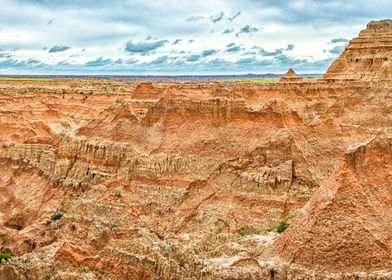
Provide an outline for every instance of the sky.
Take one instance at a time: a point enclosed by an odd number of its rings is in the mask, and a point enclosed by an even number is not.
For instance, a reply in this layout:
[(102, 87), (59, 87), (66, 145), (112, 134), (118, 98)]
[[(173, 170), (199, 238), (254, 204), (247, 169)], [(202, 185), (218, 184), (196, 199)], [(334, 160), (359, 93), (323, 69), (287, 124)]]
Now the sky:
[(338, 57), (347, 45), (349, 40), (357, 35), (369, 21), (388, 18), (392, 9), (392, 1), (388, 0), (199, 0), (94, 0), (0, 0), (0, 74), (98, 75), (200, 75), (266, 73), (285, 73), (290, 66), (300, 73), (324, 73), (334, 59)]

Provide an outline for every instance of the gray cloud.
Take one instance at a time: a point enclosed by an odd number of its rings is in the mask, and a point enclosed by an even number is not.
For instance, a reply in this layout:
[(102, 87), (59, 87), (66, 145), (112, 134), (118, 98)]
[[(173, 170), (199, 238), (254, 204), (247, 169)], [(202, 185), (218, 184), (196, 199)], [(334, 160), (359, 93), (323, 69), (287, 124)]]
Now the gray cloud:
[(201, 16), (192, 16), (188, 18), (185, 20), (188, 22), (198, 22), (205, 19), (205, 17)]
[(147, 41), (155, 39), (156, 41), (157, 39), (157, 37), (154, 37), (150, 35), (146, 38)]
[(239, 65), (246, 65), (254, 63), (256, 61), (258, 61), (253, 57), (251, 58), (243, 58), (236, 61), (236, 64)]
[(268, 51), (263, 48), (255, 47), (252, 48), (255, 49), (259, 48), (259, 54), (263, 55), (264, 56), (276, 56), (281, 55), (285, 52), (283, 51), (289, 51), (293, 50), (295, 46), (292, 44), (288, 44), (286, 48), (282, 48), (276, 49), (273, 51)]
[(220, 21), (224, 18), (224, 12), (221, 12), (215, 15), (212, 15), (208, 17), (202, 16), (192, 16), (187, 18), (186, 21), (189, 22), (198, 22), (203, 21), (207, 19), (211, 20), (214, 23), (216, 23)]
[(227, 49), (226, 48), (226, 52), (238, 52), (244, 49), (239, 46), (233, 46), (235, 47), (231, 47)]
[(274, 59), (281, 65), (293, 65), (304, 64), (308, 62), (308, 60), (306, 59), (299, 59), (288, 56), (284, 54), (280, 54), (274, 57)]
[(222, 33), (223, 34), (230, 34), (234, 32), (234, 28), (227, 28), (229, 29), (225, 29)]
[(348, 39), (344, 38), (335, 38), (333, 39), (332, 39), (330, 43), (332, 44), (339, 43), (345, 43), (349, 41)]
[(241, 15), (241, 12), (237, 11), (239, 12), (234, 13), (233, 15), (228, 18), (228, 20), (232, 22), (233, 21), (239, 16)]
[(129, 65), (137, 63), (139, 61), (136, 59), (124, 59), (120, 58), (118, 59), (113, 63), (118, 64), (125, 64)]
[(149, 63), (152, 64), (158, 65), (163, 64), (168, 61), (169, 57), (170, 56), (165, 55), (163, 56), (161, 56), (157, 58), (151, 62)]
[(189, 55), (186, 59), (187, 62), (194, 62), (199, 61), (201, 57), (199, 56), (201, 55), (197, 55), (193, 54), (195, 55)]
[(280, 49), (279, 49), (272, 51), (268, 51), (262, 48), (259, 50), (259, 54), (261, 54), (263, 56), (275, 56), (283, 53), (284, 52)]
[(142, 41), (135, 43), (131, 40), (127, 42), (125, 47), (125, 51), (131, 53), (138, 53), (145, 54), (153, 51), (160, 48), (165, 45), (168, 41), (167, 40), (163, 40), (151, 42)]
[(329, 53), (337, 55), (339, 55), (344, 51), (347, 46), (347, 44), (345, 45), (340, 45), (333, 47), (330, 51), (329, 49)]
[(216, 23), (220, 21), (224, 18), (224, 14), (225, 13), (221, 12), (218, 14), (210, 17), (210, 18), (213, 23)]
[(170, 53), (179, 54), (184, 54), (187, 53), (183, 50), (171, 50)]
[(210, 49), (208, 50), (204, 50), (201, 54), (201, 56), (205, 57), (210, 56), (216, 53), (218, 53), (218, 50), (214, 49)]
[(259, 31), (259, 28), (251, 26), (252, 25), (247, 25), (245, 26), (239, 29), (241, 30), (236, 34), (237, 38), (240, 34), (244, 33), (249, 34), (254, 33)]
[(41, 67), (42, 67), (43, 64), (38, 60), (34, 59), (22, 60), (11, 59), (7, 59), (5, 60), (0, 60), (0, 67), (6, 69), (24, 69), (26, 68), (31, 69), (35, 69)]
[(61, 45), (57, 45), (52, 47), (51, 47), (48, 52), (50, 53), (54, 53), (63, 52), (71, 48), (72, 47)]
[(238, 52), (244, 49), (244, 47), (243, 49), (240, 45), (236, 45), (235, 43), (231, 43), (226, 46), (227, 47), (225, 51), (228, 52)]
[(172, 44), (172, 45), (176, 45), (180, 43), (182, 40), (180, 39), (176, 39)]
[(109, 58), (104, 59), (103, 57), (100, 57), (96, 59), (85, 63), (85, 66), (90, 67), (99, 67), (109, 65), (113, 63), (113, 60)]
[(245, 52), (241, 54), (242, 56), (255, 55), (256, 55), (256, 52), (250, 51), (246, 52)]
[(11, 58), (12, 56), (12, 54), (4, 52), (0, 52), (0, 58), (7, 59)]

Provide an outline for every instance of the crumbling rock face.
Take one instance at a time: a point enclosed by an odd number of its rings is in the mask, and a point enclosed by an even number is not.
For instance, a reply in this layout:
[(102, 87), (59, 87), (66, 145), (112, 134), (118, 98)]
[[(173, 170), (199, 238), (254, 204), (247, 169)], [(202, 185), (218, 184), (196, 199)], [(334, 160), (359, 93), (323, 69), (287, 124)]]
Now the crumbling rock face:
[(377, 135), (367, 143), (362, 144), (349, 150), (346, 154), (343, 161), (326, 182), (313, 196), (290, 227), (277, 241), (276, 250), (285, 259), (291, 263), (299, 264), (309, 267), (336, 272), (376, 271), (389, 269), (392, 261), (390, 253), (392, 249), (390, 227), (392, 216), (392, 193), (390, 189), (392, 178), (390, 172), (391, 168), (390, 164), (392, 157), (392, 142), (383, 135)]
[[(115, 279), (387, 279), (391, 279), (390, 195), (391, 129), (391, 91), (388, 40), (392, 29), (389, 21), (371, 22), (331, 67), (322, 80), (301, 78), (290, 70), (280, 82), (267, 84), (222, 82), (206, 83), (63, 82), (36, 83), (0, 82), (0, 95), (0, 252), (16, 254), (12, 261), (0, 264), (0, 279)], [(276, 227), (283, 221), (291, 224), (283, 234), (276, 233)]]

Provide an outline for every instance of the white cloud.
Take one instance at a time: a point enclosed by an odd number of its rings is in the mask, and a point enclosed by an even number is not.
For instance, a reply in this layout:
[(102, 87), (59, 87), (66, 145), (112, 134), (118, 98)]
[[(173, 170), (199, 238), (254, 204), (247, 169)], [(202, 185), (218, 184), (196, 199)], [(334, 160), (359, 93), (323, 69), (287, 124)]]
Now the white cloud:
[[(305, 70), (323, 72), (330, 57), (336, 57), (346, 40), (355, 36), (370, 20), (388, 17), (392, 2), (385, 0), (376, 0), (372, 2), (361, 0), (302, 0), (298, 1), (280, 0), (211, 0), (189, 1), (165, 0), (156, 1), (132, 0), (0, 0), (0, 48), (13, 57), (1, 56), (0, 63), (8, 66), (1, 71), (29, 72), (34, 71), (48, 72), (69, 69), (66, 71), (92, 71), (84, 66), (89, 62), (100, 64), (112, 72), (118, 71), (122, 72), (124, 63), (113, 63), (117, 61), (131, 61), (139, 67), (146, 67), (142, 71), (160, 71), (180, 74), (184, 71), (203, 71), (207, 74), (232, 68), (236, 71), (251, 72), (281, 71), (285, 67), (290, 67), (289, 63), (305, 62), (300, 65)], [(65, 51), (48, 53), (48, 50), (55, 46), (73, 47)], [(263, 59), (262, 48), (271, 60)], [(295, 48), (286, 49), (288, 44), (294, 44)], [(228, 67), (230, 62), (236, 62), (236, 66)], [(252, 46), (259, 46), (259, 50), (252, 50)], [(234, 42), (231, 50), (226, 46)], [(31, 63), (38, 59), (41, 64)], [(148, 63), (155, 61), (154, 67)], [(210, 50), (222, 50), (217, 53)], [(128, 71), (137, 71), (128, 67)], [(174, 59), (173, 54), (180, 55)], [(124, 52), (126, 46), (128, 51)]]

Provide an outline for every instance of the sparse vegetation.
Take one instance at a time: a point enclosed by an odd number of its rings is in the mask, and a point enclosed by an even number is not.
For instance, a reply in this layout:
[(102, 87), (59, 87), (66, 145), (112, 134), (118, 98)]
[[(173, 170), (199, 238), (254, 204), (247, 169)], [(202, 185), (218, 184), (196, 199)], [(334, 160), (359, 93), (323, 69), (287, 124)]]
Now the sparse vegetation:
[(9, 237), (5, 236), (2, 238), (2, 246), (7, 246), (9, 242)]
[(112, 223), (111, 225), (111, 229), (117, 228), (119, 225), (116, 223)]
[(276, 232), (281, 233), (285, 231), (289, 226), (289, 224), (287, 222), (283, 221), (281, 221), (278, 225), (276, 229)]
[(55, 221), (59, 220), (64, 216), (64, 212), (60, 211), (58, 212), (57, 212), (53, 215), (51, 217), (51, 221)]
[(76, 231), (77, 227), (75, 224), (72, 224), (70, 227), (72, 231)]
[(116, 197), (118, 198), (122, 198), (123, 196), (122, 192), (118, 190), (115, 192)]
[[(275, 227), (277, 228), (269, 227), (263, 230), (261, 229), (255, 231), (255, 234), (259, 235), (263, 233), (270, 232), (274, 232), (281, 233), (285, 231), (289, 226), (288, 222), (282, 221)], [(239, 232), (239, 233), (241, 237), (242, 237), (246, 236), (251, 234), (247, 231), (243, 229)]]

